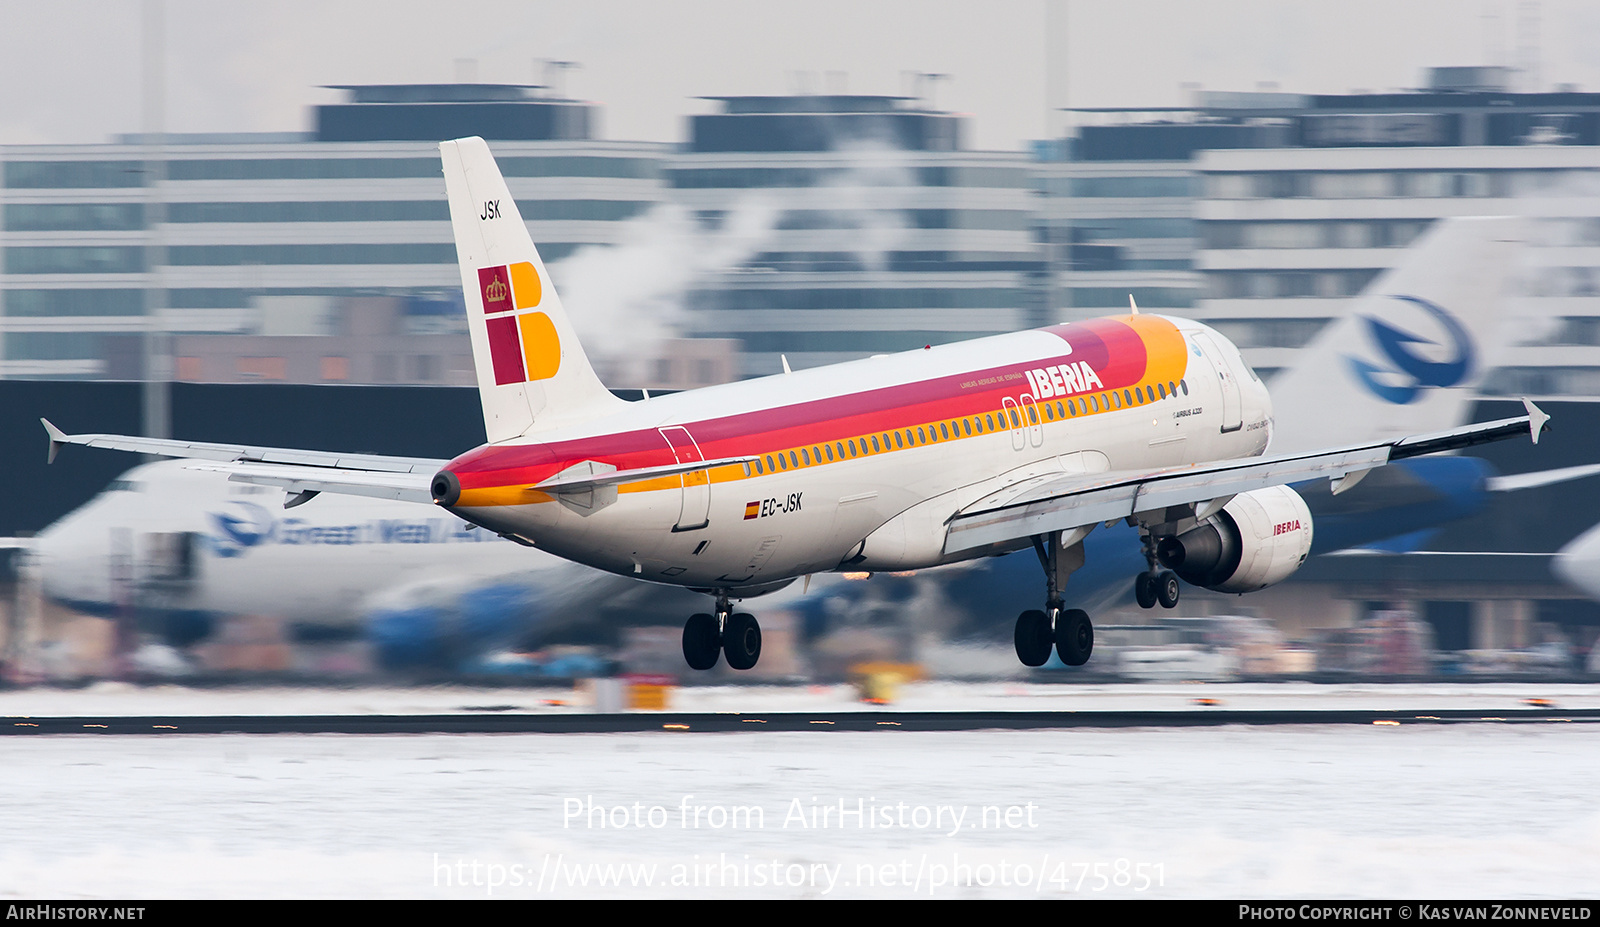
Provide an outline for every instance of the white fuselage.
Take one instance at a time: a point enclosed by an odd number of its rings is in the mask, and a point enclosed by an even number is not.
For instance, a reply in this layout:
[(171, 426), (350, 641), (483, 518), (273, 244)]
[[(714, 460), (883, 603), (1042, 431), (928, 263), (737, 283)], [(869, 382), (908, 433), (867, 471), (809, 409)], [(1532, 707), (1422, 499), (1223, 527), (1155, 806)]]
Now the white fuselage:
[[(1223, 337), (1196, 322), (1160, 318), (1182, 337), (1183, 359), (1175, 375), (1145, 376), (1152, 399), (1125, 403), (1127, 392), (1081, 375), (1075, 392), (1061, 370), (1089, 352), (1073, 348), (1075, 327), (1015, 333), (635, 402), (604, 418), (481, 449), (451, 462), (466, 490), (454, 512), (578, 562), (638, 578), (695, 587), (754, 592), (808, 573), (837, 569), (915, 569), (944, 562), (944, 524), (964, 506), (1036, 476), (1155, 468), (1262, 454), (1270, 437), (1270, 402), (1265, 389)], [(577, 501), (530, 488), (541, 480), (583, 462), (624, 468), (697, 454), (705, 461), (754, 456), (758, 463), (651, 481)], [(1085, 414), (1055, 414), (1065, 398), (1084, 404)], [(957, 431), (903, 445), (902, 438), (941, 430)], [(1113, 348), (1103, 366), (1119, 363)], [(1182, 384), (1168, 396), (1167, 383)]]

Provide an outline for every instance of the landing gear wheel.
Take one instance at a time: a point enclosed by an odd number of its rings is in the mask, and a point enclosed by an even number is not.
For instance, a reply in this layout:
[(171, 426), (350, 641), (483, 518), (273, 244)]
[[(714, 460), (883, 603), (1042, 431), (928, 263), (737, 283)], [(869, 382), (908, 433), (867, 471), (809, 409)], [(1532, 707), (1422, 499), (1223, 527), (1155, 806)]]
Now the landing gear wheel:
[(1163, 571), (1154, 578), (1153, 586), (1160, 604), (1165, 608), (1173, 608), (1178, 604), (1180, 596), (1180, 588), (1178, 578), (1172, 571)]
[(1148, 572), (1143, 572), (1136, 575), (1135, 582), (1135, 594), (1138, 605), (1144, 609), (1149, 609), (1154, 607), (1158, 599), (1156, 577)]
[(761, 633), (759, 625), (754, 616), (744, 613), (736, 613), (731, 615), (724, 630), (722, 646), (729, 666), (736, 670), (747, 670), (753, 668), (759, 660), (761, 648)]
[(1087, 662), (1091, 654), (1093, 646), (1093, 628), (1089, 617), (1084, 611), (1077, 609), (1069, 609), (1061, 612), (1057, 618), (1054, 634), (1056, 649), (1063, 663), (1069, 666), (1080, 666)]
[(682, 642), (683, 653), (686, 661), (691, 668), (697, 670), (708, 670), (716, 665), (721, 651), (721, 636), (716, 618), (712, 615), (698, 612), (690, 617), (684, 627)]
[(1049, 618), (1045, 612), (1037, 610), (1023, 611), (1017, 620), (1014, 636), (1016, 653), (1023, 664), (1032, 667), (1042, 666), (1048, 661), (1053, 643)]

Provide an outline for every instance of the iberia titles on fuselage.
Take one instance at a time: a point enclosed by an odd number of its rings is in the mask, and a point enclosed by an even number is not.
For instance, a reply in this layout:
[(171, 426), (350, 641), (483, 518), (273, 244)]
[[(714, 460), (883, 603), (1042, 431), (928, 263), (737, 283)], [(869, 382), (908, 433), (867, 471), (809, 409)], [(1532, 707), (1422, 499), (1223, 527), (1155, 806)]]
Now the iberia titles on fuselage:
[[(944, 555), (944, 526), (951, 515), (984, 496), (1035, 475), (1088, 474), (1259, 455), (1268, 446), (1270, 402), (1264, 388), (1225, 339), (1196, 322), (1134, 313), (951, 344), (623, 404), (603, 418), (478, 448), (455, 459), (445, 468), (460, 484), (449, 506), (462, 517), (596, 567), (649, 580), (734, 591), (770, 585), (808, 573), (839, 569), (904, 570), (998, 552), (989, 548)], [(533, 488), (578, 466), (639, 470), (689, 461), (740, 459), (746, 462), (626, 483), (579, 498)]]

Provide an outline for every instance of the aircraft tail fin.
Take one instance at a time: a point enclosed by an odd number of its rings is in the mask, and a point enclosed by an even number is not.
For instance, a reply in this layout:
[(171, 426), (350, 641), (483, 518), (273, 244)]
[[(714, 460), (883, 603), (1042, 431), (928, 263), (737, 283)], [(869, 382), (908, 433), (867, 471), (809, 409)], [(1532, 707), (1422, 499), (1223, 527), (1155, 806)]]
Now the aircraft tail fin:
[(1522, 240), (1521, 222), (1511, 218), (1441, 218), (1413, 245), (1396, 266), (1381, 275), (1301, 351), (1296, 365), (1283, 371), (1270, 384), (1275, 420), (1271, 454), (1288, 453), (1446, 429), (1464, 422), (1470, 413), (1476, 386), (1495, 360), (1492, 354), (1503, 341), (1497, 330), (1505, 318), (1504, 290)]
[(623, 404), (600, 381), (587, 358), (489, 148), (482, 138), (470, 137), (441, 143), (440, 147), (477, 376), (488, 440), (493, 443), (606, 415)]

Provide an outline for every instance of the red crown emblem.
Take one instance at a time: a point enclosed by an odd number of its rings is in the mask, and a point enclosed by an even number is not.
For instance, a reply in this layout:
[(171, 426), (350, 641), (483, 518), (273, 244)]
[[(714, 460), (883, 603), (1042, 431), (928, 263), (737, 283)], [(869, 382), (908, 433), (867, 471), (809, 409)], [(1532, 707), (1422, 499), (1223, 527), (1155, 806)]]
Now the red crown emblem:
[(503, 301), (509, 296), (509, 287), (500, 279), (496, 277), (484, 289), (485, 296), (488, 301), (496, 302)]

